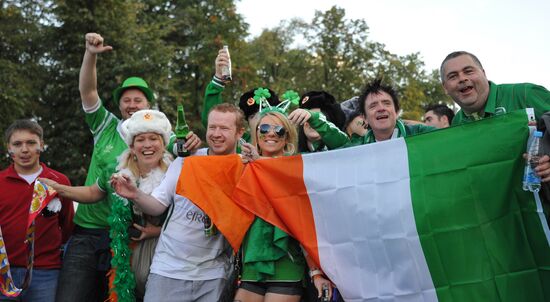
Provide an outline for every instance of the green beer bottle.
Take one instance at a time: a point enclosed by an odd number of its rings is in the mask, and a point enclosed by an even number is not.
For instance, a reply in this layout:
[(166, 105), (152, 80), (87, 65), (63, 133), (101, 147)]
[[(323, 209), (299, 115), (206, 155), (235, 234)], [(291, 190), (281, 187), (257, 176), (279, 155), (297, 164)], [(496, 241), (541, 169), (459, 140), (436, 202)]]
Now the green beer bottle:
[(204, 228), (204, 233), (206, 237), (210, 237), (215, 236), (218, 232), (217, 228), (216, 227), (211, 220), (208, 215), (204, 214), (203, 220)]
[(190, 131), (185, 119), (183, 105), (178, 105), (177, 110), (177, 121), (175, 129), (176, 139), (176, 148), (178, 157), (182, 157), (188, 154), (188, 151), (183, 147), (186, 141), (186, 137)]

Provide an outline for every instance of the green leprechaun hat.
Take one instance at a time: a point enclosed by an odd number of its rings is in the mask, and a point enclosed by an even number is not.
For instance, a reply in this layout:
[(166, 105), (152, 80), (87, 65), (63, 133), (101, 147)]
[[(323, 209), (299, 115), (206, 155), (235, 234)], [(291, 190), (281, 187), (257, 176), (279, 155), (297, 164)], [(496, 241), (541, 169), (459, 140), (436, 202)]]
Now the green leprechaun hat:
[(154, 102), (155, 98), (153, 91), (149, 87), (146, 81), (139, 77), (129, 77), (124, 81), (120, 87), (116, 88), (113, 92), (113, 99), (115, 102), (119, 102), (121, 96), (125, 90), (130, 89), (138, 89), (144, 93), (149, 103)]

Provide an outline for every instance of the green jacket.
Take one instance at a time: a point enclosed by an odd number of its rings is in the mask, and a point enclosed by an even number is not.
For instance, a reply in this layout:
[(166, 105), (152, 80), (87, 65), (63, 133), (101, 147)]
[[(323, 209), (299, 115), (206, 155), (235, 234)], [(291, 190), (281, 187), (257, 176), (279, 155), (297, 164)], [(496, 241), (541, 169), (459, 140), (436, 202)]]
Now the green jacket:
[(502, 114), (520, 109), (533, 108), (535, 112), (535, 116), (537, 120), (546, 112), (550, 110), (550, 92), (542, 86), (535, 85), (530, 83), (508, 84), (497, 85), (489, 80), (489, 95), (482, 115), (477, 117), (467, 114), (462, 110), (456, 113), (451, 125), (458, 125), (480, 119)]
[(249, 229), (242, 245), (243, 255), (242, 281), (247, 281), (300, 281), (303, 279), (306, 266), (306, 262), (302, 251), (298, 242), (283, 231), (260, 218), (256, 217)]
[(321, 140), (312, 143), (313, 150), (309, 150), (310, 152), (314, 152), (330, 150), (336, 149), (344, 145), (349, 143), (349, 137), (336, 126), (331, 122), (326, 119), (325, 115), (319, 112), (309, 111), (311, 113), (311, 117), (308, 121), (309, 125), (316, 131), (318, 132), (321, 137)]

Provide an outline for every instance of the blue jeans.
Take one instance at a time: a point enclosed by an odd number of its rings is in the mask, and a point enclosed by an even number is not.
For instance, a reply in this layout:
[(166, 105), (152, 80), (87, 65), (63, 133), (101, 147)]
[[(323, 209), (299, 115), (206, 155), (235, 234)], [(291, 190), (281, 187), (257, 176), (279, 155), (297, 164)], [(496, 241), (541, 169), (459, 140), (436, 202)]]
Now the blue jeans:
[[(9, 298), (1, 294), (0, 295), (0, 301), (5, 302), (3, 301), (42, 302), (55, 302), (55, 297), (56, 289), (58, 281), (59, 269), (33, 269), (32, 278), (29, 287), (24, 290), (21, 295), (15, 298)], [(11, 272), (14, 283), (18, 287), (22, 286), (26, 272), (26, 268), (16, 267), (12, 267)]]
[(74, 234), (67, 244), (58, 283), (56, 302), (72, 302), (76, 301), (81, 302), (102, 302), (106, 300), (108, 295), (108, 280), (106, 275), (110, 267), (110, 255), (108, 231), (99, 229), (86, 229), (76, 225)]

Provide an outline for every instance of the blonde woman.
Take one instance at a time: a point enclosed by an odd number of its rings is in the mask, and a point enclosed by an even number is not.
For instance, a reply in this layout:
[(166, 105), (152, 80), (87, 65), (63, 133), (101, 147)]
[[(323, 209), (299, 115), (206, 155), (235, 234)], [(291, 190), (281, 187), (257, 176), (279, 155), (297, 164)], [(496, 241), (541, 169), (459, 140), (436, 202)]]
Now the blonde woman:
[[(248, 232), (242, 245), (242, 264), (241, 282), (234, 301), (298, 302), (303, 294), (306, 266), (315, 271), (321, 271), (313, 267), (312, 261), (306, 261), (302, 250), (298, 242), (283, 231), (260, 218), (256, 217)], [(252, 144), (243, 144), (243, 161), (248, 162), (262, 158), (271, 158), (292, 155), (297, 153), (297, 131), (283, 110), (275, 107), (262, 110), (251, 126)], [(320, 274), (314, 277), (315, 285), (320, 290), (325, 285), (330, 287), (330, 282)]]

